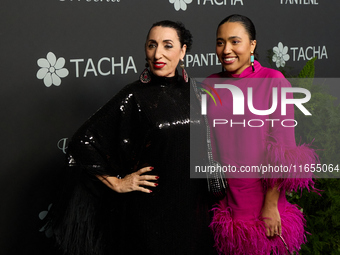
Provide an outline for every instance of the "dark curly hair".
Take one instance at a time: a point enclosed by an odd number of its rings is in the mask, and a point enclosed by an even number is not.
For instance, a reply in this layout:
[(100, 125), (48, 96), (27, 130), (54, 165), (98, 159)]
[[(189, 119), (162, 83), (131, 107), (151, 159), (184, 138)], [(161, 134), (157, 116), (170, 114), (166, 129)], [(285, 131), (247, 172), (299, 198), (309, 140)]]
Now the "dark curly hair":
[(179, 38), (181, 45), (182, 48), (184, 44), (187, 46), (186, 51), (189, 52), (191, 48), (192, 44), (192, 36), (189, 30), (186, 29), (183, 23), (179, 22), (176, 22), (168, 20), (165, 20), (154, 23), (153, 25), (152, 25), (147, 35), (147, 39), (149, 36), (150, 32), (153, 27), (159, 26), (163, 27), (167, 27), (175, 29)]

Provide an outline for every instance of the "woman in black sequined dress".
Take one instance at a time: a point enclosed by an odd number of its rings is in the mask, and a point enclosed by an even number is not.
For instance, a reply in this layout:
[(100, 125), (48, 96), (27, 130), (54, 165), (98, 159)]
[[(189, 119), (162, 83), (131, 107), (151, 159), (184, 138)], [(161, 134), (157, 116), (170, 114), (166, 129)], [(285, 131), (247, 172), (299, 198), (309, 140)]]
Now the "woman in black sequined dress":
[(200, 123), (200, 113), (189, 114), (196, 102), (190, 99), (191, 84), (177, 73), (176, 67), (191, 45), (191, 34), (182, 24), (169, 21), (154, 23), (149, 32), (145, 47), (146, 56), (150, 69), (142, 74), (140, 80), (126, 86), (83, 125), (72, 138), (68, 150), (68, 168), (66, 189), (60, 202), (55, 205), (51, 213), (51, 223), (59, 246), (65, 254), (83, 255), (87, 254), (104, 255), (110, 254), (127, 255), (147, 254), (154, 255), (207, 255), (213, 253), (213, 240), (208, 226), (210, 222), (209, 211), (211, 204), (205, 179), (190, 179), (190, 123)]

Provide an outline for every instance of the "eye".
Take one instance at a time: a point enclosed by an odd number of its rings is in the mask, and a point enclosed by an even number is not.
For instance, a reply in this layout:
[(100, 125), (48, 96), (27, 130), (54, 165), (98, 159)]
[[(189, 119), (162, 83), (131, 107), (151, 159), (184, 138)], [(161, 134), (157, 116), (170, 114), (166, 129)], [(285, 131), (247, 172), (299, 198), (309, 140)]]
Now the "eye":
[(155, 48), (157, 45), (155, 43), (150, 43), (148, 46), (148, 48), (152, 49), (150, 48)]
[(238, 40), (233, 40), (232, 43), (235, 44), (239, 44), (241, 42)]
[(221, 41), (217, 41), (216, 44), (218, 46), (222, 46), (224, 43)]
[(165, 47), (166, 48), (171, 49), (169, 48), (173, 48), (173, 45), (170, 44), (166, 44)]

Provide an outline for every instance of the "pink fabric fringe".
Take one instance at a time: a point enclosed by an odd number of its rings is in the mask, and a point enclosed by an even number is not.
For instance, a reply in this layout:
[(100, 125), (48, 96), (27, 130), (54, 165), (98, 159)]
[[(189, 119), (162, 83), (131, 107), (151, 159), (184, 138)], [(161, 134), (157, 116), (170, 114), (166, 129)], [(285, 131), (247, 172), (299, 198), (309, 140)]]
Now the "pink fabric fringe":
[[(232, 220), (232, 211), (230, 207), (226, 207), (225, 200), (213, 209), (214, 213), (213, 219), (210, 225), (214, 233), (215, 245), (219, 254), (226, 255), (271, 255), (269, 254), (278, 255), (287, 254), (287, 251), (279, 237), (274, 237), (268, 238), (265, 234), (265, 229), (264, 222), (259, 218), (250, 221), (236, 220)], [(303, 214), (296, 206), (286, 202), (286, 210), (280, 213), (282, 228), (282, 235), (286, 242), (290, 251), (291, 252), (295, 251), (297, 255), (301, 245), (307, 242), (304, 229), (306, 223)]]
[[(290, 169), (290, 172), (276, 173), (271, 172), (271, 173), (268, 172), (264, 180), (265, 188), (272, 187), (279, 183), (278, 189), (286, 191), (297, 191), (300, 187), (300, 189), (307, 188), (308, 190), (317, 191), (314, 187), (315, 182), (311, 179), (316, 176), (311, 172), (304, 171), (304, 166), (307, 164), (310, 169), (311, 164), (319, 164), (319, 157), (315, 151), (315, 150), (311, 148), (311, 144), (305, 144), (299, 145), (294, 148), (288, 148), (276, 142), (267, 141), (267, 146), (266, 163), (272, 166), (285, 166)], [(302, 166), (302, 172), (300, 172), (300, 166)], [(293, 170), (296, 169), (296, 172)]]

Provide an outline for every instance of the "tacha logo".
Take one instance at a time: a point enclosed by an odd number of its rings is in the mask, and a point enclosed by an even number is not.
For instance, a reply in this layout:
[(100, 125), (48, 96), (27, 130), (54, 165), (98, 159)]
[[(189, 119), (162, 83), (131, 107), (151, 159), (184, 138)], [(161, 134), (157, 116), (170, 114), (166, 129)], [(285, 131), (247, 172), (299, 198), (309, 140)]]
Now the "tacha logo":
[(291, 60), (295, 62), (296, 61), (307, 61), (315, 57), (320, 60), (324, 58), (328, 59), (327, 49), (325, 45), (321, 46), (296, 47), (292, 47), (284, 46), (282, 42), (278, 42), (278, 46), (273, 47), (273, 53), (272, 61), (276, 64), (276, 68), (285, 67), (287, 61)]
[(50, 52), (47, 55), (46, 59), (42, 58), (38, 59), (37, 63), (40, 68), (37, 73), (36, 76), (38, 79), (42, 79), (46, 87), (50, 87), (52, 85), (59, 86), (61, 83), (61, 78), (62, 78), (66, 77), (69, 73), (69, 72), (65, 67), (64, 69), (65, 62), (65, 58), (61, 57), (57, 59), (54, 53)]
[(273, 50), (274, 54), (272, 58), (272, 61), (277, 64), (276, 65), (277, 68), (286, 66), (285, 65), (285, 62), (289, 60), (290, 58), (290, 57), (287, 53), (288, 51), (288, 47), (283, 45), (280, 41), (278, 45), (278, 46), (273, 47)]
[(67, 60), (71, 66), (68, 67), (69, 69), (64, 68), (66, 61), (64, 57), (57, 58), (53, 52), (49, 52), (45, 58), (38, 59), (37, 63), (40, 68), (35, 76), (43, 81), (46, 87), (50, 87), (52, 85), (59, 86), (61, 83), (61, 79), (66, 77), (71, 73), (76, 78), (91, 76), (97, 77), (98, 76), (105, 76), (119, 74), (126, 74), (132, 71), (137, 74), (137, 69), (134, 60), (132, 56), (110, 57), (104, 57), (95, 60), (91, 58), (86, 59), (80, 58), (76, 58)]
[(187, 7), (187, 3), (188, 4), (192, 3), (192, 0), (169, 0), (170, 3), (175, 5), (174, 6), (175, 10), (177, 11), (181, 10), (186, 11)]
[[(204, 5), (213, 6), (224, 6), (231, 5), (231, 6), (235, 5), (239, 5), (243, 6), (243, 0), (197, 0), (197, 5), (199, 5), (206, 6)], [(185, 11), (187, 10), (187, 5), (192, 3), (192, 0), (169, 0), (170, 3), (173, 4), (176, 11), (182, 10)]]

